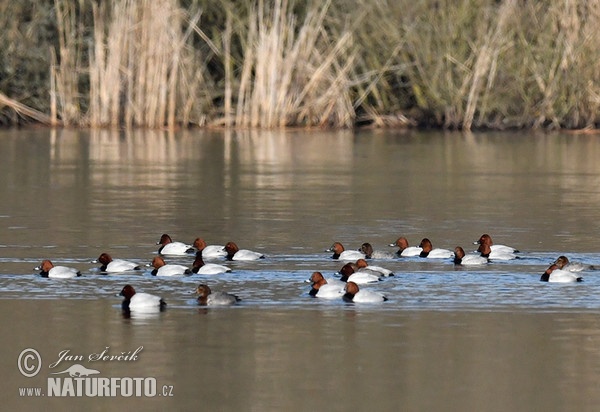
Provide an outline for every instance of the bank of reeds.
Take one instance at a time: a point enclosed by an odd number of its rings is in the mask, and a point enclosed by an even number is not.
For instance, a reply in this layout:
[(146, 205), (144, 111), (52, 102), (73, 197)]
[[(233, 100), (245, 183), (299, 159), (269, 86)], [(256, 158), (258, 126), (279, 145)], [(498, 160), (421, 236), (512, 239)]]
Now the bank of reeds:
[[(406, 0), (337, 0), (298, 2), (291, 0), (249, 0), (243, 1), (185, 0), (145, 0), (111, 0), (105, 2), (54, 0), (57, 37), (49, 62), (49, 108), (37, 107), (65, 124), (104, 127), (170, 127), (198, 125), (268, 128), (295, 126), (312, 127), (351, 127), (359, 123), (382, 125), (413, 124), (451, 128), (573, 128), (596, 127), (600, 124), (600, 6), (597, 2), (512, 0), (429, 0), (418, 2)], [(7, 83), (0, 78), (0, 88)]]
[(600, 122), (598, 107), (600, 92), (600, 50), (597, 46), (600, 36), (600, 7), (598, 3), (572, 0), (562, 1), (528, 1), (506, 0), (499, 2), (476, 0), (436, 2), (436, 7), (421, 2), (405, 9), (401, 25), (403, 31), (399, 39), (407, 44), (400, 54), (408, 69), (407, 74), (419, 113), (432, 124), (455, 128), (487, 127), (492, 128), (522, 127), (569, 128), (597, 127)]
[[(191, 18), (180, 8), (176, 0), (146, 0), (138, 1), (117, 0), (94, 6), (94, 41), (90, 56), (89, 72), (90, 82), (90, 99), (89, 122), (90, 126), (112, 126), (175, 127), (180, 124), (189, 122), (191, 111), (202, 106), (202, 100), (197, 90), (205, 85), (201, 73), (203, 69), (201, 58), (189, 45), (188, 41), (195, 28), (200, 15)], [(200, 122), (201, 115), (195, 121)]]
[[(318, 126), (353, 127), (355, 114), (352, 102), (352, 68), (355, 56), (352, 46), (352, 34), (347, 31), (337, 38), (331, 38), (323, 23), (332, 1), (326, 1), (307, 10), (304, 20), (299, 21), (293, 13), (286, 0), (276, 0), (268, 7), (260, 0), (257, 6), (251, 8), (248, 17), (247, 37), (243, 43), (241, 73), (237, 86), (237, 97), (234, 124), (238, 126), (268, 128), (290, 126)], [(226, 117), (232, 114), (225, 113)]]

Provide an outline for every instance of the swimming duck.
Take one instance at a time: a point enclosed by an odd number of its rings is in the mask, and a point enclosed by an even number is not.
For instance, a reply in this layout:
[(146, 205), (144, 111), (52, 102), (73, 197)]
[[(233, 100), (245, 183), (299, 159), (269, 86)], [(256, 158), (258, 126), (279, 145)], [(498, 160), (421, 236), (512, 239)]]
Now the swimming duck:
[(344, 294), (344, 288), (346, 284), (338, 280), (332, 279), (329, 280), (325, 279), (321, 272), (314, 272), (311, 276), (309, 280), (311, 283), (312, 288), (309, 292), (310, 296), (321, 298), (338, 298)]
[(196, 254), (196, 257), (193, 263), (191, 271), (194, 273), (199, 274), (210, 275), (231, 272), (231, 268), (223, 265), (212, 263), (205, 263), (203, 259), (203, 252), (199, 250)]
[(228, 253), (224, 250), (224, 246), (218, 245), (207, 245), (204, 239), (196, 238), (192, 246), (198, 250), (198, 251), (202, 253), (202, 257), (206, 259), (226, 257)]
[(454, 263), (458, 265), (484, 265), (488, 263), (488, 259), (480, 254), (466, 254), (463, 248), (457, 245), (454, 252)]
[(339, 272), (341, 275), (341, 281), (346, 282), (353, 282), (358, 284), (375, 283), (380, 281), (382, 277), (378, 274), (375, 274), (371, 272), (363, 271), (364, 272), (359, 271), (359, 266), (355, 263), (349, 262), (342, 267)]
[(394, 274), (391, 270), (384, 268), (380, 266), (372, 265), (368, 264), (365, 259), (359, 259), (356, 261), (356, 265), (358, 268), (358, 272), (372, 273), (377, 276), (384, 277), (394, 276)]
[[(519, 252), (518, 250), (512, 247), (504, 245), (494, 244), (492, 239), (489, 234), (482, 234), (478, 240), (473, 243), (478, 245), (489, 244), (490, 248), (493, 253), (510, 253), (514, 254)], [(479, 253), (482, 251), (478, 249)]]
[(361, 290), (357, 284), (353, 282), (348, 282), (345, 287), (345, 293), (343, 296), (343, 300), (348, 302), (361, 303), (372, 303), (383, 302), (388, 300), (386, 296), (380, 293), (368, 290)]
[(264, 255), (261, 253), (249, 250), (243, 249), (239, 249), (235, 242), (229, 242), (224, 246), (224, 250), (227, 254), (227, 260), (240, 261), (249, 261), (256, 260), (264, 258)]
[(91, 263), (99, 263), (102, 265), (99, 269), (103, 272), (112, 273), (116, 273), (136, 270), (140, 270), (141, 268), (138, 264), (133, 262), (121, 259), (114, 259), (107, 253), (102, 253), (97, 259), (92, 261)]
[(399, 237), (395, 242), (389, 245), (391, 247), (398, 247), (399, 249), (395, 254), (401, 257), (419, 257), (422, 251), (422, 248), (417, 246), (409, 246), (408, 240), (404, 237)]
[(140, 311), (147, 311), (160, 310), (166, 307), (166, 302), (161, 297), (146, 293), (136, 293), (135, 289), (131, 285), (127, 284), (123, 288), (119, 295), (125, 298), (122, 303), (122, 308), (125, 310)]
[(159, 249), (158, 248), (158, 253), (162, 255), (181, 256), (190, 254), (196, 252), (195, 248), (191, 245), (186, 244), (182, 242), (174, 242), (168, 234), (163, 234), (157, 243), (157, 245), (161, 245)]
[(200, 305), (207, 306), (219, 306), (232, 305), (242, 300), (236, 295), (224, 292), (212, 292), (209, 286), (204, 284), (201, 284), (196, 288), (196, 292), (199, 296), (197, 300)]
[(478, 250), (481, 256), (488, 258), (490, 260), (509, 260), (516, 259), (518, 256), (511, 252), (507, 249), (502, 248), (494, 250), (492, 250), (490, 245), (486, 243), (483, 243), (479, 246)]
[(330, 248), (325, 251), (329, 252), (333, 252), (332, 259), (335, 259), (347, 261), (355, 261), (361, 258), (365, 258), (365, 254), (363, 252), (356, 250), (345, 250), (344, 246), (339, 242), (334, 242)]
[(427, 238), (423, 238), (419, 246), (423, 249), (419, 256), (425, 258), (450, 258), (454, 256), (454, 253), (450, 250), (438, 248), (433, 248), (431, 241)]
[(185, 266), (177, 264), (167, 264), (163, 258), (159, 256), (155, 256), (149, 266), (155, 267), (151, 274), (155, 276), (176, 276), (189, 275), (192, 273), (190, 269)]
[(77, 277), (81, 276), (81, 272), (74, 268), (63, 266), (56, 266), (49, 260), (43, 260), (41, 264), (33, 269), (36, 270), (41, 270), (40, 275), (43, 277), (53, 278), (60, 279), (65, 279)]
[(370, 243), (366, 242), (361, 245), (361, 246), (359, 250), (361, 252), (365, 255), (365, 259), (389, 259), (394, 257), (389, 253), (377, 250), (374, 250), (373, 246)]
[(584, 279), (582, 277), (574, 272), (572, 272), (565, 270), (559, 269), (557, 264), (552, 264), (542, 275), (540, 279), (541, 281), (559, 283), (563, 283), (580, 282)]
[(586, 270), (596, 270), (595, 266), (590, 265), (586, 265), (578, 262), (571, 262), (566, 256), (562, 255), (556, 259), (554, 263), (559, 267), (557, 268), (564, 270), (572, 272), (580, 272)]

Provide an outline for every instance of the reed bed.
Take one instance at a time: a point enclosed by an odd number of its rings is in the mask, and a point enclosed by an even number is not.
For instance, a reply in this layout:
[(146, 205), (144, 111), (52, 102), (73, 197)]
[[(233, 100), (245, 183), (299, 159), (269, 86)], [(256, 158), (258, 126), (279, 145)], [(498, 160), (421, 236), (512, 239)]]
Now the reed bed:
[(408, 68), (408, 76), (419, 111), (433, 123), (450, 128), (491, 128), (498, 129), (510, 127), (555, 128), (573, 128), (596, 127), (599, 122), (598, 111), (600, 52), (597, 46), (600, 34), (599, 4), (572, 0), (543, 2), (507, 0), (500, 2), (476, 0), (464, 0), (458, 2), (442, 1), (430, 9), (424, 3), (405, 9), (402, 38), (406, 45), (401, 55)]
[(354, 110), (352, 104), (351, 89), (352, 81), (350, 77), (355, 54), (351, 50), (351, 34), (347, 31), (335, 41), (328, 36), (324, 26), (324, 19), (332, 1), (308, 10), (302, 24), (297, 23), (296, 16), (289, 10), (287, 0), (276, 0), (271, 8), (266, 8), (263, 1), (259, 1), (257, 8), (252, 8), (248, 16), (249, 28), (243, 52), (242, 74), (239, 82), (235, 125), (243, 127), (256, 127), (267, 128), (291, 126), (312, 126), (351, 127), (354, 122)]
[(190, 21), (175, 0), (145, 0), (141, 1), (115, 0), (108, 6), (103, 2), (99, 7), (94, 4), (94, 44), (90, 59), (90, 102), (89, 123), (93, 126), (140, 126), (153, 128), (164, 127), (175, 128), (181, 120), (189, 119), (190, 106), (189, 101), (198, 97), (189, 95), (201, 86), (203, 76), (194, 76), (194, 70), (201, 70), (201, 65), (193, 69), (185, 64), (192, 57), (196, 57), (196, 53), (188, 46), (187, 42), (195, 27), (199, 14)]
[[(350, 128), (362, 123), (377, 126), (417, 125), (458, 129), (495, 128), (596, 128), (600, 122), (600, 3), (577, 0), (500, 0), (428, 0), (417, 2), (406, 0), (336, 0), (300, 2), (292, 0), (185, 0), (146, 0), (112, 0), (105, 2), (54, 0), (56, 39), (48, 54), (48, 106), (32, 101), (38, 112), (50, 113), (51, 122), (77, 126), (173, 128), (184, 126), (236, 127), (249, 128), (312, 127)], [(0, 113), (12, 110), (8, 102), (17, 102), (8, 81), (0, 77), (0, 91), (6, 95)], [(0, 40), (21, 41), (19, 28), (5, 20), (7, 30), (0, 35)], [(10, 64), (13, 51), (0, 43), (0, 59)], [(14, 13), (14, 4), (1, 6)]]

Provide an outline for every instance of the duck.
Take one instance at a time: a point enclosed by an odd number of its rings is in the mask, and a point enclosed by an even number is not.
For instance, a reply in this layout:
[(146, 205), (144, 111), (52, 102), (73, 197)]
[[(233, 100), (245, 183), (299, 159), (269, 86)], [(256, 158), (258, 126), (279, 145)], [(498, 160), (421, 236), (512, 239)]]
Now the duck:
[(201, 284), (196, 288), (196, 292), (199, 296), (197, 300), (200, 305), (207, 306), (219, 306), (232, 305), (242, 300), (236, 295), (224, 292), (212, 292), (210, 287), (205, 284)]
[(482, 257), (488, 258), (490, 260), (511, 260), (519, 257), (515, 254), (507, 250), (509, 249), (500, 249), (492, 250), (490, 244), (484, 243), (479, 246), (478, 251)]
[(208, 259), (221, 258), (227, 256), (227, 253), (224, 246), (216, 245), (207, 245), (205, 240), (199, 237), (194, 240), (193, 246), (199, 251), (197, 252), (202, 252), (202, 256), (204, 259)]
[(375, 283), (380, 281), (381, 277), (380, 275), (365, 271), (361, 272), (357, 264), (348, 262), (342, 267), (339, 272), (341, 276), (341, 282), (353, 282), (359, 284)]
[(567, 270), (559, 269), (558, 265), (553, 264), (541, 275), (540, 281), (559, 283), (581, 282), (583, 279), (581, 276), (573, 272)]
[(311, 289), (308, 294), (313, 297), (330, 299), (331, 298), (338, 298), (344, 294), (344, 288), (347, 283), (334, 279), (327, 280), (321, 273), (317, 271), (313, 272), (308, 282), (311, 282)]
[(586, 265), (578, 262), (571, 262), (566, 256), (562, 255), (556, 259), (554, 263), (559, 267), (557, 268), (564, 270), (572, 272), (580, 272), (586, 270), (596, 270), (595, 266), (590, 265)]
[(159, 256), (155, 256), (149, 266), (155, 267), (151, 274), (155, 276), (176, 276), (189, 275), (193, 272), (187, 267), (182, 265), (176, 264), (167, 264), (163, 258)]
[(235, 242), (227, 242), (223, 249), (226, 253), (226, 259), (232, 261), (251, 261), (266, 258), (262, 253), (244, 249), (240, 249)]
[[(503, 253), (520, 253), (517, 249), (506, 245), (494, 244), (492, 239), (490, 235), (486, 233), (480, 236), (480, 238), (473, 243), (479, 245), (488, 244), (490, 247), (492, 252)], [(482, 251), (478, 249), (478, 251)]]
[(195, 248), (191, 245), (185, 244), (187, 243), (173, 241), (169, 234), (163, 234), (157, 243), (157, 245), (161, 245), (158, 250), (158, 254), (164, 255), (179, 256), (183, 256), (195, 253)]
[(371, 244), (367, 242), (366, 242), (361, 245), (361, 246), (359, 250), (361, 252), (365, 255), (365, 259), (388, 259), (393, 257), (392, 255), (386, 252), (375, 250)]
[(107, 253), (102, 253), (97, 259), (92, 261), (91, 263), (101, 263), (100, 271), (108, 273), (117, 273), (129, 271), (139, 270), (142, 268), (138, 264), (130, 261), (119, 259), (114, 259)]
[(404, 237), (399, 237), (395, 242), (388, 245), (391, 247), (397, 247), (400, 249), (396, 253), (397, 256), (402, 257), (419, 257), (422, 251), (422, 248), (417, 246), (409, 246), (408, 240)]
[(381, 267), (382, 266), (371, 265), (364, 259), (359, 259), (355, 262), (358, 268), (358, 272), (362, 272), (371, 273), (380, 277), (385, 277), (394, 276), (394, 274), (391, 270)]
[(480, 254), (465, 254), (464, 248), (457, 246), (454, 251), (454, 263), (457, 265), (463, 265), (467, 266), (476, 265), (484, 265), (489, 262), (488, 258), (483, 256)]
[(354, 282), (348, 282), (345, 287), (345, 293), (343, 296), (343, 300), (347, 302), (360, 303), (374, 303), (387, 301), (388, 299), (386, 296), (378, 292), (371, 291), (367, 290), (361, 290), (358, 285)]
[(166, 302), (161, 297), (146, 293), (136, 293), (135, 289), (131, 285), (127, 284), (123, 288), (119, 295), (124, 297), (122, 304), (123, 310), (130, 311), (146, 311), (161, 310), (166, 307)]
[(419, 256), (423, 258), (450, 258), (454, 256), (454, 252), (446, 249), (437, 248), (433, 248), (432, 242), (427, 238), (423, 238), (421, 241), (419, 246), (422, 250)]
[(356, 250), (345, 250), (343, 244), (339, 242), (334, 242), (330, 248), (325, 251), (329, 252), (333, 252), (332, 259), (342, 260), (347, 261), (355, 261), (361, 258), (365, 258), (365, 254), (363, 252)]
[(34, 270), (41, 270), (40, 275), (43, 277), (61, 279), (66, 279), (73, 278), (81, 276), (81, 272), (77, 269), (65, 266), (56, 266), (49, 260), (47, 259), (42, 261), (40, 265), (34, 268)]
[(196, 256), (192, 266), (191, 272), (198, 274), (210, 275), (231, 272), (231, 268), (226, 266), (214, 263), (205, 263), (203, 259), (203, 253), (200, 249), (196, 254)]

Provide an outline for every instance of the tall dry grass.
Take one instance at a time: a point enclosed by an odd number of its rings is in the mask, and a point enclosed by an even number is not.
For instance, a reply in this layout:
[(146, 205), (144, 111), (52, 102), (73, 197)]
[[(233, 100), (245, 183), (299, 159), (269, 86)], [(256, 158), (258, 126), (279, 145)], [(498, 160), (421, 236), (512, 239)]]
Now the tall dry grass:
[(183, 122), (198, 122), (200, 118), (193, 119), (191, 112), (195, 109), (198, 96), (194, 93), (203, 85), (203, 77), (195, 73), (202, 68), (201, 64), (190, 66), (197, 54), (187, 43), (199, 19), (199, 14), (190, 20), (175, 0), (145, 0), (141, 1), (115, 0), (94, 7), (94, 42), (90, 60), (90, 102), (89, 123), (94, 126), (115, 126), (174, 127)]
[(51, 88), (50, 92), (51, 102), (50, 106), (53, 122), (57, 125), (59, 113), (63, 125), (77, 125), (81, 120), (79, 80), (82, 69), (82, 47), (81, 43), (83, 28), (80, 20), (77, 16), (77, 7), (75, 3), (65, 0), (54, 0), (57, 21), (58, 41), (58, 58), (54, 49), (51, 49), (51, 61), (50, 74)]
[(597, 125), (600, 121), (598, 114), (600, 51), (596, 46), (600, 37), (600, 16), (598, 3), (569, 0), (559, 2), (462, 0), (458, 2), (444, 1), (424, 2), (405, 8), (400, 24), (404, 31), (396, 40), (405, 42), (406, 46), (401, 53), (402, 62), (409, 68), (407, 73), (416, 104), (424, 117), (431, 116), (432, 123), (454, 128), (490, 127), (495, 128), (517, 127), (576, 128)]
[(347, 32), (335, 39), (328, 35), (324, 21), (331, 4), (330, 0), (308, 9), (303, 20), (299, 22), (287, 0), (276, 0), (268, 5), (259, 0), (257, 6), (251, 8), (248, 16), (247, 33), (243, 43), (241, 73), (238, 82), (235, 119), (234, 124), (241, 127), (257, 127), (268, 128), (290, 126), (318, 126), (349, 127), (353, 125), (355, 115), (352, 98), (352, 70), (355, 53), (353, 49), (351, 32)]
[[(580, 128), (600, 125), (600, 3), (578, 1), (452, 0), (328, 0), (324, 2), (296, 2), (292, 0), (201, 1), (211, 18), (203, 21), (195, 0), (187, 10), (176, 0), (115, 0), (93, 3), (94, 26), (89, 40), (68, 0), (55, 0), (59, 39), (52, 75), (55, 116), (68, 124), (100, 126), (176, 127), (183, 124), (267, 128), (292, 126), (319, 127), (351, 127), (362, 121), (384, 126), (392, 121), (450, 128)], [(91, 45), (85, 62), (83, 44)]]
[[(582, 2), (571, 0), (553, 3), (548, 9), (534, 2), (527, 3), (527, 15), (533, 18), (533, 25), (522, 18), (519, 23), (515, 47), (519, 52), (512, 71), (514, 83), (520, 85), (516, 89), (519, 100), (525, 102), (522, 109), (528, 116), (533, 127), (570, 128), (590, 127), (599, 124), (600, 79), (600, 5), (596, 2)], [(517, 67), (521, 67), (521, 71), (515, 72)], [(525, 76), (516, 75), (524, 72)]]

